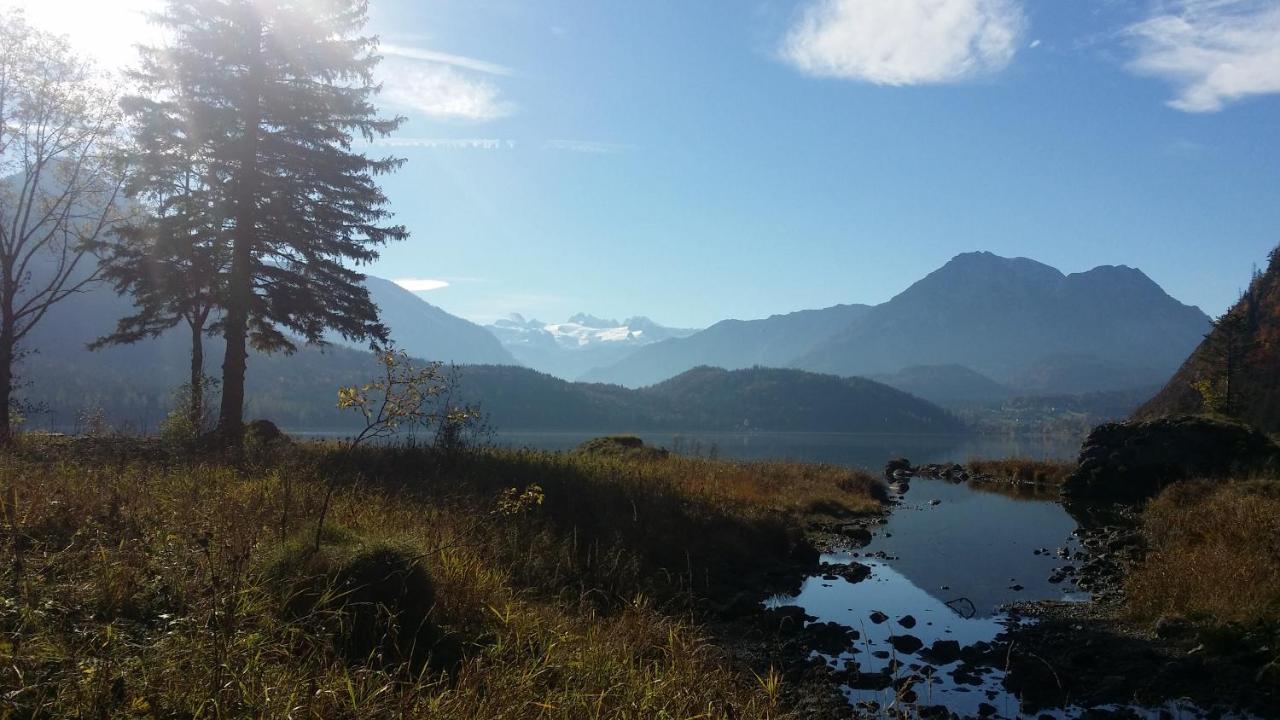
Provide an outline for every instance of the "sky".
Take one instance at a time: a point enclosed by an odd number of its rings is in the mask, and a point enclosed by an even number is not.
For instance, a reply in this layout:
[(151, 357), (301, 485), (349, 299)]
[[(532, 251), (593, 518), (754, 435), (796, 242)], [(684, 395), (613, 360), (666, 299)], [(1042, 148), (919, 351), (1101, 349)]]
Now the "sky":
[[(364, 151), (405, 157), (405, 167), (383, 181), (397, 219), (412, 233), (364, 271), (396, 280), (447, 311), (484, 323), (514, 312), (552, 322), (580, 311), (618, 319), (639, 314), (680, 328), (851, 302), (882, 303), (958, 253), (975, 250), (1033, 258), (1072, 273), (1107, 263), (1139, 267), (1177, 299), (1216, 315), (1226, 309), (1280, 238), (1280, 0), (554, 0), (371, 0), (370, 32), (382, 39), (381, 107), (409, 119), (395, 135)], [(112, 68), (132, 61), (132, 44), (152, 36), (141, 14), (160, 0), (23, 0), (32, 23), (56, 30)]]

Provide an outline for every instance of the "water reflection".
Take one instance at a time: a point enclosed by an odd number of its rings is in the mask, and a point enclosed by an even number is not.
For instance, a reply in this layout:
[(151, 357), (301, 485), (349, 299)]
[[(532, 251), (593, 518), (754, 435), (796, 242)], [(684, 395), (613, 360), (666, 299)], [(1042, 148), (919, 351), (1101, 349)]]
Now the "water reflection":
[(1004, 717), (1018, 717), (1018, 700), (1004, 690), (999, 663), (980, 656), (992, 651), (988, 644), (1012, 621), (999, 607), (1015, 600), (1087, 600), (1086, 594), (1048, 580), (1054, 569), (1066, 562), (1058, 554), (1075, 552), (1072, 533), (1077, 524), (1059, 503), (1010, 497), (936, 479), (918, 477), (868, 546), (858, 552), (827, 555), (824, 560), (832, 564), (862, 562), (871, 568), (871, 576), (858, 584), (816, 575), (807, 579), (798, 595), (770, 598), (769, 606), (797, 605), (822, 622), (834, 622), (858, 631), (860, 638), (847, 652), (825, 657), (848, 683), (844, 690), (852, 703), (876, 702), (882, 709), (905, 697), (921, 706), (942, 705), (964, 717), (991, 713)]

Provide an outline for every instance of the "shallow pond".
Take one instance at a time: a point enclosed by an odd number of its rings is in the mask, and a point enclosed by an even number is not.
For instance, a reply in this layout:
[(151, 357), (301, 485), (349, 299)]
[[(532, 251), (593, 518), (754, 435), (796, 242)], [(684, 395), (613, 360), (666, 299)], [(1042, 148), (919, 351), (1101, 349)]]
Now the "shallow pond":
[[(870, 577), (856, 584), (831, 575), (809, 577), (797, 595), (771, 598), (769, 606), (797, 605), (821, 622), (833, 622), (856, 630), (860, 636), (847, 652), (826, 657), (836, 670), (857, 667), (844, 691), (852, 703), (873, 702), (885, 709), (901, 696), (900, 687), (876, 688), (875, 677), (919, 678), (911, 688), (919, 706), (941, 705), (964, 716), (992, 710), (1005, 717), (1017, 717), (1019, 705), (1002, 689), (1002, 672), (956, 658), (956, 650), (992, 640), (1013, 620), (999, 610), (1003, 604), (1021, 600), (1088, 600), (1069, 583), (1049, 582), (1054, 570), (1069, 562), (1058, 555), (1074, 553), (1076, 523), (1057, 502), (1019, 499), (937, 479), (917, 478), (867, 546), (857, 552), (827, 555), (822, 560), (832, 564), (859, 562), (871, 568)], [(870, 674), (871, 682), (858, 679)]]

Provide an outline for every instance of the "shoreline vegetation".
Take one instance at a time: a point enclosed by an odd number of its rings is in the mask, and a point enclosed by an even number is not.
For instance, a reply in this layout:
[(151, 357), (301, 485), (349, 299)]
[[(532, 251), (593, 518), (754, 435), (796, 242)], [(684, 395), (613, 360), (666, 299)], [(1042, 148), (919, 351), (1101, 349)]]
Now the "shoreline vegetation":
[(775, 668), (732, 659), (707, 629), (706, 619), (750, 615), (769, 588), (784, 589), (818, 560), (801, 529), (815, 518), (853, 518), (882, 512), (883, 485), (866, 473), (824, 465), (699, 459), (645, 453), (615, 439), (573, 453), (491, 450), (447, 452), (399, 447), (343, 449), (335, 444), (249, 441), (241, 463), (176, 453), (151, 440), (23, 437), (0, 461), (9, 542), (1, 580), (8, 596), (0, 613), (5, 715), (21, 717), (558, 717), (789, 717), (784, 694), (792, 689)]
[[(627, 435), (599, 437), (569, 452), (392, 446), (352, 447), (336, 442), (296, 442), (266, 433), (249, 438), (240, 458), (197, 453), (154, 438), (23, 436), (0, 459), (7, 555), (0, 578), (8, 596), (0, 611), (1, 684), (6, 715), (21, 717), (309, 716), (314, 717), (774, 718), (836, 717), (848, 712), (832, 674), (808, 662), (809, 632), (760, 603), (818, 570), (820, 547), (864, 543), (890, 505), (887, 484), (869, 473), (832, 465), (680, 456)], [(1076, 580), (1096, 597), (1088, 604), (1022, 603), (1012, 611), (1039, 621), (1010, 630), (1009, 685), (1030, 707), (1192, 698), (1205, 707), (1265, 708), (1280, 688), (1280, 554), (1280, 480), (1263, 473), (1243, 480), (1187, 480), (1169, 486), (1144, 505), (1079, 514), (1085, 556)], [(893, 483), (928, 474), (1015, 496), (1051, 499), (1073, 464), (1011, 458), (915, 468), (893, 460), (884, 474)], [(1049, 676), (1034, 657), (1054, 658)]]

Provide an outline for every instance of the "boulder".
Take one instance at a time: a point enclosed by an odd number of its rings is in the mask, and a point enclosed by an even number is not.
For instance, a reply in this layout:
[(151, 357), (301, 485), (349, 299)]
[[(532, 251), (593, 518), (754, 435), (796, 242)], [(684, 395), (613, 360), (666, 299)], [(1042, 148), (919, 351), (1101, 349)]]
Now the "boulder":
[(1063, 484), (1062, 493), (1069, 500), (1136, 503), (1154, 496), (1165, 486), (1181, 480), (1195, 478), (1223, 478), (1237, 474), (1247, 474), (1273, 468), (1280, 464), (1280, 448), (1261, 432), (1239, 423), (1198, 416), (1182, 416), (1142, 422), (1110, 423), (1099, 426), (1090, 433), (1082, 447), (1078, 467)]
[(884, 470), (884, 477), (888, 480), (893, 480), (895, 477), (895, 473), (902, 472), (904, 477), (912, 474), (912, 467), (910, 462), (907, 458), (898, 457), (889, 460), (886, 464)]
[(923, 642), (918, 638), (908, 633), (903, 635), (891, 635), (888, 639), (889, 644), (899, 653), (906, 654), (914, 654), (923, 648)]

